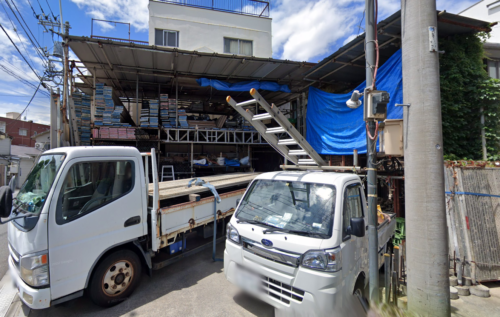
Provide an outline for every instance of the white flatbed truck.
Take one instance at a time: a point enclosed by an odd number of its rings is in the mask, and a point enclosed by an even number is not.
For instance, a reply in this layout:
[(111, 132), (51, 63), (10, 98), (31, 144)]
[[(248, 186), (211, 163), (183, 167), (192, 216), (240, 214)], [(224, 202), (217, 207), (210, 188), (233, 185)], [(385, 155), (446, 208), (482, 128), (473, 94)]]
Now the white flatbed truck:
[[(366, 314), (365, 290), (368, 282), (368, 238), (365, 232), (368, 223), (367, 206), (363, 184), (360, 177), (353, 173), (335, 173), (330, 170), (350, 169), (355, 171), (357, 167), (336, 167), (328, 166), (276, 107), (269, 105), (253, 88), (250, 92), (254, 99), (238, 104), (228, 96), (227, 102), (251, 123), (272, 146), (294, 165), (283, 165), (282, 168), (300, 170), (265, 173), (258, 176), (252, 181), (229, 223), (227, 231), (226, 248), (224, 254), (224, 272), (228, 280), (275, 308), (275, 316), (361, 316)], [(388, 215), (378, 227), (379, 269), (383, 263), (383, 255), (387, 250), (395, 230), (394, 213)], [(268, 113), (255, 115), (242, 107), (258, 102)], [(261, 123), (262, 119), (275, 119), (279, 127), (269, 127)]]
[[(12, 202), (12, 193), (7, 186), (1, 187), (0, 202), (0, 216), (4, 223), (8, 222), (9, 266), (12, 279), (19, 292), (19, 298), (32, 309), (43, 309), (83, 295), (86, 290), (94, 302), (102, 306), (110, 306), (125, 300), (139, 283), (143, 268), (150, 272), (163, 267), (189, 254), (201, 250), (203, 246), (186, 251), (186, 236), (196, 235), (198, 231), (207, 238), (211, 233), (214, 240), (215, 218), (222, 228), (219, 240), (224, 238), (224, 219), (230, 217), (249, 183), (258, 173), (238, 173), (204, 177), (219, 193), (220, 202), (216, 204), (214, 194), (200, 183), (188, 187), (189, 180), (176, 180), (159, 183), (154, 149), (149, 153), (141, 153), (133, 147), (100, 146), (58, 148), (44, 152), (38, 160), (16, 198)], [(152, 172), (152, 184), (148, 183), (149, 167)], [(187, 199), (191, 193), (201, 196), (191, 200)]]

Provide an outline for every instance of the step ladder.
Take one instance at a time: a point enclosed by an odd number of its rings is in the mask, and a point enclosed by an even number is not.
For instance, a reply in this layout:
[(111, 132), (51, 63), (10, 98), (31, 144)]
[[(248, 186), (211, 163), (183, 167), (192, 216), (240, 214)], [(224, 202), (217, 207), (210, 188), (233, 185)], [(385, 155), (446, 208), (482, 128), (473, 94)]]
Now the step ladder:
[[(269, 105), (265, 99), (261, 96), (257, 90), (252, 88), (249, 92), (254, 99), (238, 103), (229, 96), (225, 100), (260, 133), (263, 138), (278, 152), (290, 161), (299, 166), (326, 166), (327, 164), (322, 158), (311, 146), (301, 134), (295, 128), (274, 104)], [(258, 102), (268, 113), (254, 115), (249, 109), (244, 110), (244, 106), (252, 105)], [(261, 120), (273, 119), (280, 127), (268, 128)], [(286, 134), (288, 138), (279, 139), (276, 134)]]

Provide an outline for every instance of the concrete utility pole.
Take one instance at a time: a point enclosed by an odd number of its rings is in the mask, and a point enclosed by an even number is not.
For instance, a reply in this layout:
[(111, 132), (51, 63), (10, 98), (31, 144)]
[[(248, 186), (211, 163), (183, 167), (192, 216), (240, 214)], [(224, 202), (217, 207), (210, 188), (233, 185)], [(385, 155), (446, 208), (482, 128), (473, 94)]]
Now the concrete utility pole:
[[(379, 302), (379, 281), (378, 258), (378, 245), (377, 222), (377, 178), (376, 161), (377, 157), (376, 152), (376, 136), (374, 141), (367, 136), (367, 164), (368, 174), (367, 178), (368, 196), (368, 219), (369, 259), (369, 299), (375, 302)], [(375, 25), (374, 0), (365, 0), (365, 9), (366, 13), (365, 22), (365, 32), (366, 82), (366, 87), (372, 86), (373, 80), (373, 75), (375, 63)], [(375, 136), (376, 122), (372, 120), (367, 121), (369, 134)]]
[(402, 26), (402, 47), (404, 103), (411, 105), (404, 108), (405, 163), (406, 249), (408, 276), (407, 282), (408, 302), (408, 310), (427, 316), (450, 316), (450, 299), (447, 225), (445, 212), (444, 177), (441, 107), (440, 100), (439, 55), (437, 45), (437, 23), (436, 0), (401, 0)]

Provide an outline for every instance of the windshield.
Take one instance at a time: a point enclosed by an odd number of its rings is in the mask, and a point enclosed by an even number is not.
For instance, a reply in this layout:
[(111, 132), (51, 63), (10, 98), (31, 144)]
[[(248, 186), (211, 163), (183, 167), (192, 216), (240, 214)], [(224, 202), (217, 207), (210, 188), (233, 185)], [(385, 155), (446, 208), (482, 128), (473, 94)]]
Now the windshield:
[(56, 175), (65, 158), (65, 154), (53, 154), (51, 155), (42, 155), (37, 163), (32, 170), (18, 194), (15, 201), (15, 205), (26, 211), (38, 214), (42, 209), (48, 193), (54, 181)]
[(242, 221), (261, 222), (268, 226), (275, 227), (296, 233), (312, 233), (319, 235), (323, 238), (330, 237), (332, 233), (334, 210), (336, 195), (335, 186), (322, 184), (284, 181), (266, 180), (257, 180), (252, 185), (237, 211), (236, 218)]

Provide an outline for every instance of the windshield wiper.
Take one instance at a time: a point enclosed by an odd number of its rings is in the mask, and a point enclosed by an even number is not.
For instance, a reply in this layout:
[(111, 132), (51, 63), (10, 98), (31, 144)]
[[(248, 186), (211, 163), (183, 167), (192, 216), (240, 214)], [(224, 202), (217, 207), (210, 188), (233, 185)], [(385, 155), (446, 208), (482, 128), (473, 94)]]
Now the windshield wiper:
[(270, 228), (271, 229), (267, 229), (264, 231), (271, 230), (275, 230), (273, 229), (280, 230), (280, 228), (276, 227), (266, 223), (254, 220), (250, 220), (238, 219), (235, 221), (238, 223), (243, 223), (254, 224), (263, 225)]
[(278, 228), (270, 228), (272, 229), (267, 229), (263, 231), (264, 234), (268, 233), (279, 232), (289, 233), (293, 234), (306, 235), (313, 237), (325, 238), (324, 237), (326, 236), (323, 234), (310, 232), (295, 230), (286, 229)]

